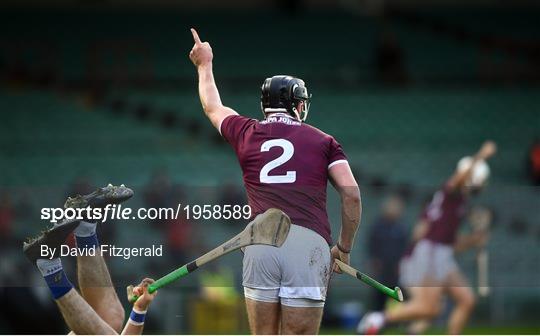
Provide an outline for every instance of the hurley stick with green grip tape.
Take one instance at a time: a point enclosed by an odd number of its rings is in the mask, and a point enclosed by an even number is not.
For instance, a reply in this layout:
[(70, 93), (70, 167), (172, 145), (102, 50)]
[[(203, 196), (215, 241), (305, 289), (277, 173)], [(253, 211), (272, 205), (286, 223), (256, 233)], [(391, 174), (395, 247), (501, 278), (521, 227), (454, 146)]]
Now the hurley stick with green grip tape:
[(380, 291), (398, 301), (402, 302), (404, 298), (401, 290), (398, 286), (392, 289), (382, 284), (370, 277), (362, 273), (350, 266), (335, 258), (335, 261), (339, 268), (346, 273), (360, 280), (370, 286)]
[[(152, 283), (148, 288), (149, 294), (193, 272), (203, 265), (222, 256), (245, 246), (259, 244), (280, 247), (286, 239), (290, 230), (291, 220), (285, 213), (280, 210), (272, 208), (257, 216), (246, 226), (244, 230), (226, 242), (193, 261), (173, 271)], [(133, 292), (133, 287), (131, 284), (127, 289), (128, 300), (133, 303), (139, 298)]]

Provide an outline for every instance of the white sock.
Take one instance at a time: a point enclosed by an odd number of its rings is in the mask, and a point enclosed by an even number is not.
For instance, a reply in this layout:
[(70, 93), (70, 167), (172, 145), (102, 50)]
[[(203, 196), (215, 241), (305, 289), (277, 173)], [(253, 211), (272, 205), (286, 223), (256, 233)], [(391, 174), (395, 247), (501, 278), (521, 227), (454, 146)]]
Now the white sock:
[(88, 237), (92, 236), (96, 234), (96, 231), (97, 223), (93, 223), (82, 221), (81, 221), (77, 228), (74, 231), (75, 236), (82, 237)]
[(62, 265), (61, 260), (60, 258), (56, 258), (52, 259), (37, 259), (36, 263), (39, 270), (44, 277), (57, 272), (63, 269)]

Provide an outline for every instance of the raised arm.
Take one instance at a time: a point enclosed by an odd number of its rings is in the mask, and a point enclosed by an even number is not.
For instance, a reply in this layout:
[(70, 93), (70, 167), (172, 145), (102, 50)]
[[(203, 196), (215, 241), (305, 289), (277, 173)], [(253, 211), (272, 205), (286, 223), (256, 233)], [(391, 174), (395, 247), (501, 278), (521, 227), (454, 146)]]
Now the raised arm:
[(463, 234), (458, 235), (457, 239), (453, 246), (456, 253), (460, 253), (473, 248), (478, 248), (482, 247), (486, 245), (489, 239), (489, 235), (488, 231), (476, 231), (471, 233)]
[(201, 103), (204, 111), (214, 127), (219, 131), (222, 122), (228, 115), (235, 115), (239, 114), (232, 109), (223, 105), (216, 85), (214, 80), (212, 64), (213, 57), (212, 48), (208, 42), (201, 42), (201, 41), (196, 30), (192, 28), (191, 30), (194, 41), (194, 45), (189, 55), (189, 57), (198, 70), (199, 85), (198, 86)]
[[(340, 195), (341, 199), (341, 210), (342, 222), (339, 239), (337, 245), (332, 248), (332, 256), (348, 264), (349, 264), (350, 255), (349, 254), (353, 246), (356, 233), (360, 223), (362, 209), (360, 191), (357, 183), (347, 162), (334, 165), (329, 169), (330, 180)], [(334, 265), (334, 271), (341, 273), (338, 267)]]
[(478, 162), (482, 160), (486, 160), (495, 154), (497, 149), (495, 143), (492, 141), (485, 141), (479, 151), (473, 156), (473, 160), (471, 165), (466, 170), (462, 171), (456, 171), (453, 176), (449, 179), (448, 183), (448, 187), (452, 190), (456, 190), (464, 187), (468, 179), (469, 179), (476, 164)]

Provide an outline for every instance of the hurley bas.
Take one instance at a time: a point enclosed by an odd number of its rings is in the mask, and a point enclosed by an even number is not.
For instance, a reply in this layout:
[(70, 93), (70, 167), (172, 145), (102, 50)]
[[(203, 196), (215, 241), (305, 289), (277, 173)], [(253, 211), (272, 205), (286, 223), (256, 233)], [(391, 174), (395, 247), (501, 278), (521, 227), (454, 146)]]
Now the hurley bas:
[(53, 259), (58, 253), (60, 257), (69, 256), (94, 256), (98, 255), (102, 256), (121, 257), (127, 260), (133, 257), (137, 257), (141, 256), (148, 257), (152, 257), (156, 256), (161, 257), (163, 252), (163, 245), (153, 245), (150, 247), (135, 247), (129, 248), (127, 247), (121, 248), (114, 245), (101, 245), (100, 248), (92, 247), (85, 248), (71, 247), (68, 245), (62, 244), (59, 251), (55, 248), (50, 248), (46, 245), (41, 245), (41, 257), (44, 258)]

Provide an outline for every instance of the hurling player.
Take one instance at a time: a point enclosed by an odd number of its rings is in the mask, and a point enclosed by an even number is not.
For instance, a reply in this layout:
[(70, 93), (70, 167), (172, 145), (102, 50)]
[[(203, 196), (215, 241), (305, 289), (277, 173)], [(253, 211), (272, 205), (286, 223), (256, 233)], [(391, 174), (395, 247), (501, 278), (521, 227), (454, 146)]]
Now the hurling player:
[[(97, 223), (90, 220), (84, 221), (66, 219), (57, 223), (50, 229), (35, 238), (24, 244), (23, 250), (26, 256), (40, 271), (67, 325), (74, 334), (141, 334), (144, 327), (144, 321), (147, 309), (157, 293), (150, 294), (147, 290), (148, 285), (152, 283), (153, 279), (145, 279), (132, 291), (140, 297), (134, 304), (128, 321), (122, 329), (125, 313), (116, 293), (105, 261), (99, 250), (100, 246), (96, 232)], [(132, 190), (123, 186), (117, 187), (110, 185), (89, 195), (70, 198), (66, 202), (66, 207), (83, 208), (89, 206), (93, 208), (104, 207), (108, 204), (120, 203), (130, 198), (133, 194)], [(74, 288), (64, 272), (59, 254), (60, 247), (73, 231), (78, 249), (94, 248), (97, 252), (77, 256), (77, 271), (80, 294)], [(42, 256), (42, 246), (57, 252), (52, 256)]]
[[(308, 114), (310, 97), (302, 80), (289, 76), (276, 76), (266, 79), (262, 86), (261, 104), (264, 120), (260, 121), (242, 116), (222, 103), (214, 80), (212, 66), (213, 52), (208, 42), (201, 42), (196, 31), (191, 29), (195, 43), (189, 57), (198, 70), (200, 99), (205, 113), (213, 125), (234, 149), (243, 173), (243, 178), (249, 202), (254, 216), (270, 208), (282, 209), (291, 219), (293, 224), (287, 239), (281, 248), (266, 246), (250, 246), (245, 249), (243, 264), (243, 283), (249, 321), (252, 334), (317, 334), (320, 325), (333, 258), (337, 258), (348, 264), (361, 214), (360, 192), (341, 146), (333, 137), (304, 122)], [(326, 190), (329, 179), (341, 196), (342, 224), (339, 239), (336, 245), (330, 249), (331, 241), (330, 225), (326, 211)]]
[(386, 312), (367, 313), (359, 324), (358, 331), (364, 334), (377, 334), (386, 323), (407, 321), (430, 320), (438, 316), (441, 309), (441, 299), (443, 294), (448, 294), (454, 302), (454, 307), (448, 322), (448, 334), (459, 334), (463, 329), (475, 304), (475, 296), (454, 259), (454, 252), (463, 250), (485, 244), (487, 240), (487, 231), (459, 235), (458, 231), (465, 215), (467, 204), (471, 194), (477, 193), (485, 183), (489, 174), (489, 169), (485, 161), (496, 153), (496, 144), (487, 140), (473, 157), (465, 157), (460, 161), (454, 174), (434, 196), (426, 208), (419, 223), (415, 229), (414, 235), (417, 241), (409, 254), (401, 261), (400, 272), (401, 281), (407, 288), (412, 297), (406, 303)]

